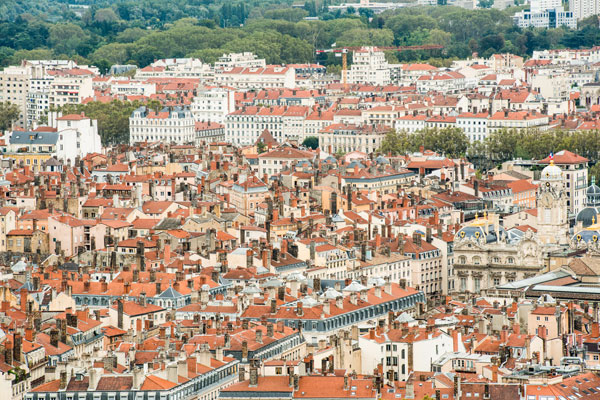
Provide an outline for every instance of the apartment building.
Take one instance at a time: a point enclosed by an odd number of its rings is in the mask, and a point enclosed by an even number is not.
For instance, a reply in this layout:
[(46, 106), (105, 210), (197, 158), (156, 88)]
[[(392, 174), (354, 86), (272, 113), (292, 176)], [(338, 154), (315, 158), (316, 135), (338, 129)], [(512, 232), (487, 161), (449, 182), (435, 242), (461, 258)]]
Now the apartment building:
[(260, 59), (255, 55), (251, 52), (244, 52), (242, 53), (235, 53), (223, 54), (214, 64), (215, 69), (227, 69), (236, 67), (253, 68), (262, 68), (266, 67), (266, 63), (265, 59)]
[(284, 167), (290, 167), (294, 164), (301, 162), (308, 162), (312, 164), (317, 154), (312, 152), (296, 149), (292, 147), (280, 147), (258, 155), (259, 161), (259, 173), (261, 176), (265, 174), (269, 176), (273, 176), (278, 175), (282, 171)]
[(243, 107), (227, 115), (225, 123), (226, 129), (226, 140), (231, 143), (238, 145), (247, 145), (254, 144), (266, 128), (279, 143), (287, 141), (301, 141), (304, 137), (304, 122), (310, 111), (310, 107), (300, 106), (283, 106), (265, 107), (250, 106)]
[(199, 58), (170, 58), (168, 59), (161, 59), (156, 61), (144, 68), (137, 70), (135, 76), (136, 79), (158, 78), (190, 78), (199, 79), (201, 83), (212, 83), (214, 76), (213, 70), (209, 64), (205, 64)]
[(383, 86), (391, 83), (389, 66), (385, 58), (384, 52), (374, 47), (365, 47), (353, 52), (353, 59), (351, 67), (349, 71), (348, 82), (358, 84), (369, 84)]
[(296, 87), (295, 69), (284, 66), (268, 66), (266, 67), (236, 67), (219, 70), (215, 72), (215, 84), (222, 86), (229, 86), (241, 89), (261, 89), (284, 88), (292, 88)]
[(456, 118), (456, 127), (462, 129), (468, 138), (470, 142), (480, 141), (482, 142), (487, 137), (488, 133), (487, 125), (489, 116), (487, 112), (475, 113), (470, 113), (466, 112), (458, 115)]
[(318, 135), (319, 141), (319, 146), (326, 151), (333, 154), (339, 152), (348, 153), (358, 149), (369, 154), (378, 150), (385, 136), (392, 128), (381, 125), (359, 125), (339, 123), (330, 125), (320, 130)]
[(150, 110), (147, 107), (143, 106), (134, 111), (129, 119), (130, 125), (130, 144), (145, 141), (162, 141), (168, 143), (184, 144), (194, 142), (195, 138), (195, 121), (191, 112), (188, 107), (166, 107), (158, 112)]
[(0, 102), (10, 102), (19, 106), (20, 112), (18, 123), (22, 124), (25, 120), (26, 114), (26, 101), (30, 79), (32, 74), (31, 68), (20, 66), (8, 66), (0, 74)]
[(198, 91), (190, 107), (194, 118), (197, 121), (215, 122), (220, 124), (224, 124), (227, 115), (235, 111), (235, 93), (233, 90), (225, 88), (210, 88), (208, 89)]
[(550, 118), (546, 115), (535, 111), (511, 111), (505, 110), (503, 111), (499, 111), (493, 114), (488, 120), (488, 132), (492, 132), (503, 129), (521, 129), (542, 128), (547, 127)]
[(427, 295), (441, 295), (443, 289), (442, 280), (442, 270), (443, 266), (442, 259), (442, 252), (432, 244), (428, 237), (424, 237), (420, 232), (415, 232), (411, 238), (407, 238), (403, 243), (403, 254), (411, 259), (411, 272), (412, 282), (408, 283), (413, 287), (417, 287)]
[(92, 80), (95, 75), (92, 71), (86, 69), (76, 68), (65, 70), (57, 70), (48, 72), (55, 77), (50, 84), (49, 101), (50, 107), (60, 107), (69, 104), (80, 104), (85, 98), (93, 96)]

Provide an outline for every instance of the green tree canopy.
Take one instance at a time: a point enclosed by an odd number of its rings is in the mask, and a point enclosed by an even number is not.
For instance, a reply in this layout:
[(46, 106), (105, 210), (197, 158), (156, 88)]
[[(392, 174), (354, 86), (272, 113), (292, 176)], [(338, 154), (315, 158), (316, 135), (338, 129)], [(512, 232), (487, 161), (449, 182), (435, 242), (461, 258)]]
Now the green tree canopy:
[(11, 129), (13, 123), (19, 119), (20, 112), (19, 108), (16, 104), (8, 102), (0, 102), (0, 133)]

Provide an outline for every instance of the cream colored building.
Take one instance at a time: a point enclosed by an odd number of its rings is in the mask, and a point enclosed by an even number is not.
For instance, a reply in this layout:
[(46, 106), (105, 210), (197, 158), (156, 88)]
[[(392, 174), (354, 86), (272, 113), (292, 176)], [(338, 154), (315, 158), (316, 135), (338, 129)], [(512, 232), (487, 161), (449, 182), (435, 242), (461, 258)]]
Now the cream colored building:
[(500, 224), (499, 217), (493, 213), (482, 218), (477, 218), (463, 227), (456, 235), (454, 241), (454, 272), (456, 281), (454, 285), (454, 293), (461, 293), (468, 292), (478, 294), (483, 290), (489, 289), (499, 285), (535, 276), (543, 269), (542, 244), (531, 230), (527, 231), (521, 237), (509, 235)]

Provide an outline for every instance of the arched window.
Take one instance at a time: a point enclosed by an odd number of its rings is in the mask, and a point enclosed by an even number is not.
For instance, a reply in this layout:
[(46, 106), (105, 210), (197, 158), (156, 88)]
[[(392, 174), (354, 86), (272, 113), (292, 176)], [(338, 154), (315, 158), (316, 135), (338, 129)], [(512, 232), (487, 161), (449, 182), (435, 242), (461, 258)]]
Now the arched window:
[(466, 256), (460, 256), (458, 259), (458, 263), (461, 264), (466, 264)]
[(481, 263), (481, 258), (479, 256), (475, 256), (474, 258), (473, 256), (473, 264), (476, 265), (482, 264)]

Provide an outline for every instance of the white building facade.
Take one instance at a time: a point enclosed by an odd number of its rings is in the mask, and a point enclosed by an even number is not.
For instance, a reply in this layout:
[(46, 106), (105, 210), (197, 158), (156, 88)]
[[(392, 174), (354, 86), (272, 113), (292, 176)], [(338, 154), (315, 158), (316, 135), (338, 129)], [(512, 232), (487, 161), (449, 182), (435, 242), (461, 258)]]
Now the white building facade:
[(146, 141), (152, 142), (157, 141), (162, 141), (168, 143), (184, 144), (194, 142), (195, 138), (195, 121), (191, 112), (188, 108), (182, 108), (178, 107), (170, 108), (165, 108), (158, 112), (148, 110), (144, 105), (134, 111), (129, 119), (130, 125), (130, 144)]

